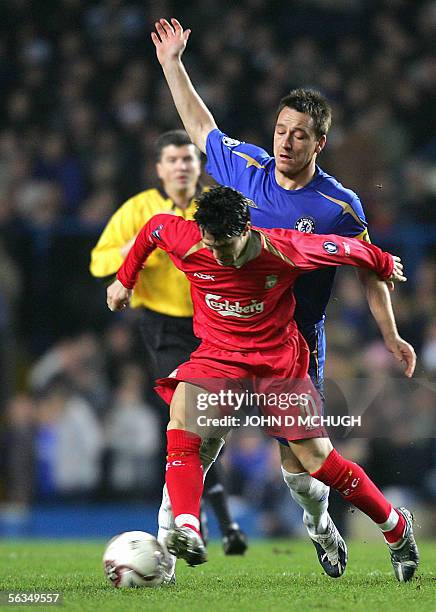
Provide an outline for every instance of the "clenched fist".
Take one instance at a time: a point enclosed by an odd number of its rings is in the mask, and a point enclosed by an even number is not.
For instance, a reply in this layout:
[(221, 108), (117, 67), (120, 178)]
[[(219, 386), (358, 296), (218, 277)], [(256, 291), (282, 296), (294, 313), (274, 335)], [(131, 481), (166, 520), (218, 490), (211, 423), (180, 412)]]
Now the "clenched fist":
[(107, 289), (107, 305), (111, 311), (120, 311), (127, 307), (130, 301), (133, 290), (125, 288), (119, 280), (115, 280)]

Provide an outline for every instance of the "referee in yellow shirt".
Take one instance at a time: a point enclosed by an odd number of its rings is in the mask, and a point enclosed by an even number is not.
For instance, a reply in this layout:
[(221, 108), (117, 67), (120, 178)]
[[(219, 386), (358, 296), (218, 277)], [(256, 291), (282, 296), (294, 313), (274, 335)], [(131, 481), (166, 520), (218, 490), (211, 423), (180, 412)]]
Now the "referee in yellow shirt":
[[(162, 187), (147, 189), (127, 200), (111, 217), (91, 255), (90, 271), (93, 276), (101, 278), (110, 278), (117, 272), (142, 227), (156, 213), (169, 212), (191, 220), (196, 209), (195, 198), (201, 191), (199, 180), (201, 172), (201, 154), (184, 130), (174, 130), (161, 134), (156, 143), (156, 171)], [(193, 309), (190, 294), (189, 284), (184, 274), (177, 269), (163, 250), (157, 248), (148, 259), (145, 269), (141, 272), (130, 303), (132, 308), (140, 308), (142, 312), (141, 329), (146, 348), (152, 362), (153, 378), (165, 377), (182, 363), (188, 360), (190, 355), (199, 345), (199, 340), (194, 336), (192, 324)], [(216, 465), (212, 465), (208, 472), (205, 484), (205, 491), (217, 517), (223, 536), (223, 546), (226, 554), (244, 554), (246, 547), (246, 540), (238, 525), (231, 520), (225, 492), (218, 476)]]

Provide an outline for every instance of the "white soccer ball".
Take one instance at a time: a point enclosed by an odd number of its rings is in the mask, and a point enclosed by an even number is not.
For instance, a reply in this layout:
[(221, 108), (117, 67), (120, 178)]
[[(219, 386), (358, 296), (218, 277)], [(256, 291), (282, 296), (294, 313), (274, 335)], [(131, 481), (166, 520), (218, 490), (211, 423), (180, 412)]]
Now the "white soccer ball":
[(163, 582), (165, 569), (165, 554), (161, 546), (153, 535), (140, 531), (132, 531), (123, 533), (111, 539), (106, 547), (103, 557), (103, 565), (105, 574), (113, 586), (117, 588), (128, 587), (157, 587)]

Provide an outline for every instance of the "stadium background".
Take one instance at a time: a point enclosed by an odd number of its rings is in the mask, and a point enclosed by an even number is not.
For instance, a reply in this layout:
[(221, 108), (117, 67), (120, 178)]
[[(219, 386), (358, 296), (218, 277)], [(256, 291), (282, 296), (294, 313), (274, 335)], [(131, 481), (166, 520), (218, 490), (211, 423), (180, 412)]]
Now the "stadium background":
[[(153, 145), (157, 134), (180, 125), (148, 35), (156, 18), (173, 15), (193, 30), (185, 60), (194, 82), (220, 125), (230, 136), (270, 148), (277, 101), (293, 86), (317, 86), (334, 104), (333, 128), (319, 165), (360, 194), (367, 214), (372, 241), (404, 257), (409, 282), (392, 296), (401, 335), (414, 345), (418, 354), (417, 381), (403, 390), (400, 371), (385, 351), (353, 272), (341, 269), (328, 312), (327, 378), (334, 380), (394, 381), (365, 438), (337, 440), (342, 451), (360, 461), (393, 499), (421, 509), (422, 527), (430, 534), (436, 523), (436, 422), (432, 384), (436, 371), (436, 206), (436, 2), (392, 0), (241, 1), (155, 2), (60, 0), (3, 0), (0, 5), (0, 392), (1, 407), (0, 535), (108, 535), (133, 527), (153, 530), (162, 477), (164, 415), (154, 406), (133, 310), (118, 316), (105, 309), (105, 290), (88, 272), (89, 254), (110, 214), (129, 196), (155, 183)], [(252, 436), (235, 438), (223, 457), (235, 511), (250, 534), (275, 535), (299, 533), (299, 521), (282, 481), (275, 447), (263, 438)], [(335, 512), (352, 533), (357, 533), (359, 520), (334, 501)], [(341, 399), (331, 384), (331, 405)]]

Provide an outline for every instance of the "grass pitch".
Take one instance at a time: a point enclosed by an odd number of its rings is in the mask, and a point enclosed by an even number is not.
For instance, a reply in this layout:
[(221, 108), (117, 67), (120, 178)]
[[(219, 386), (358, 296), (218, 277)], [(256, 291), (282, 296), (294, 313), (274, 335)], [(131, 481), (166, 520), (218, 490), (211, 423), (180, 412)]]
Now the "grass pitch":
[[(364, 544), (353, 542), (349, 545), (349, 563), (345, 575), (339, 579), (332, 579), (324, 575), (317, 561), (314, 548), (309, 541), (282, 540), (278, 541), (251, 541), (249, 550), (244, 558), (224, 556), (218, 544), (209, 545), (209, 563), (191, 569), (182, 561), (178, 562), (176, 586), (153, 589), (114, 589), (103, 576), (101, 560), (105, 542), (87, 541), (25, 541), (0, 543), (0, 590), (11, 592), (63, 592), (63, 609), (86, 611), (90, 610), (126, 612), (144, 610), (168, 612), (190, 611), (224, 612), (297, 610), (301, 612), (308, 610), (417, 611), (436, 610), (436, 542), (420, 542), (421, 564), (416, 578), (411, 583), (399, 584), (394, 577), (387, 550), (382, 542)], [(30, 606), (11, 605), (11, 609), (28, 610)], [(45, 604), (40, 609), (50, 609)]]

